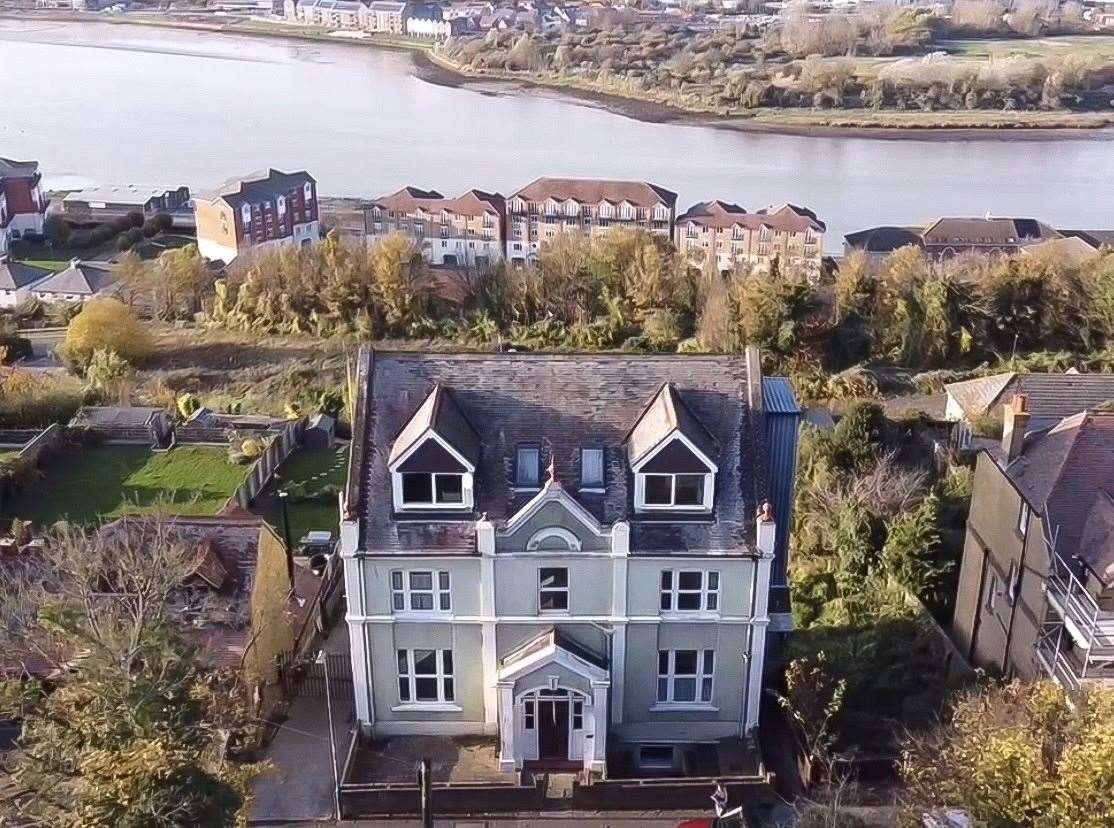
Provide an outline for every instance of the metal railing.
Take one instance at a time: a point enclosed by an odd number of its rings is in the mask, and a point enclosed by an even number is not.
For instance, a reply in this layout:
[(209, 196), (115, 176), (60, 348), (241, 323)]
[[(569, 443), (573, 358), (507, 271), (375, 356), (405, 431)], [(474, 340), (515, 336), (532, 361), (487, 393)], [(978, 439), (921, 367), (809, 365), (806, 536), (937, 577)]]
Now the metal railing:
[[(1082, 679), (1093, 677), (1108, 677), (1114, 675), (1114, 612), (1102, 608), (1096, 598), (1080, 579), (1071, 563), (1054, 553), (1051, 557), (1051, 568), (1045, 586), (1049, 609), (1059, 618), (1059, 623), (1046, 624), (1046, 631), (1038, 643), (1038, 653), (1049, 672), (1074, 689)], [(1069, 653), (1065, 652), (1063, 638), (1065, 634), (1070, 636), (1074, 645)]]

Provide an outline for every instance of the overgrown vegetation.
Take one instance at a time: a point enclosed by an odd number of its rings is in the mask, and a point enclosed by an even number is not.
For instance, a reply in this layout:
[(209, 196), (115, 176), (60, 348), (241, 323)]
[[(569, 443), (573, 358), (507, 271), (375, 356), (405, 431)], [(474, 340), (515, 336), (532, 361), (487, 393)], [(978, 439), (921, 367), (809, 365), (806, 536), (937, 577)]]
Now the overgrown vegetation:
[(968, 809), (977, 824), (1007, 827), (1033, 826), (1037, 828), (1100, 828), (1114, 823), (1114, 705), (1114, 689), (1097, 687), (1070, 701), (1062, 687), (1048, 682), (1025, 684), (1017, 682), (969, 692), (958, 697), (941, 723), (929, 732), (907, 736), (904, 742), (901, 767), (904, 782), (905, 824), (922, 825), (921, 815), (929, 809), (960, 806)]
[(0, 631), (7, 665), (30, 659), (58, 668), (58, 678), (48, 686), (22, 679), (0, 681), (0, 716), (22, 723), (21, 737), (6, 759), (9, 781), (0, 797), (0, 821), (14, 825), (94, 826), (176, 826), (233, 824), (246, 798), (251, 768), (229, 760), (256, 740), (242, 690), (232, 675), (205, 671), (173, 627), (170, 596), (180, 587), (194, 560), (194, 549), (159, 529), (139, 544), (66, 530), (52, 536), (44, 549), (0, 568), (0, 605), (5, 623)]
[(480, 36), (450, 39), (439, 51), (446, 60), (468, 72), (519, 75), (698, 110), (739, 113), (764, 107), (938, 111), (1111, 109), (1111, 101), (1101, 88), (1112, 67), (1105, 55), (1052, 55), (998, 59), (942, 54), (938, 39), (979, 34), (1025, 36), (1086, 31), (1079, 3), (1018, 2), (1011, 8), (994, 0), (960, 0), (947, 20), (918, 7), (878, 5), (819, 17), (806, 1), (787, 4), (777, 24), (765, 33), (746, 23), (707, 29), (672, 23), (631, 21), (594, 29), (569, 31), (491, 30)]
[(818, 684), (802, 680), (820, 671), (828, 685), (844, 687), (826, 728), (832, 753), (893, 752), (899, 730), (929, 725), (950, 687), (942, 669), (944, 651), (918, 601), (922, 601), (942, 618), (948, 616), (971, 484), (965, 470), (932, 481), (916, 461), (915, 446), (902, 445), (902, 430), (885, 420), (879, 405), (862, 403), (852, 406), (833, 431), (806, 430), (801, 445), (790, 582), (797, 631), (790, 645), (791, 675), (801, 676), (798, 688), (790, 687), (787, 704), (796, 711)]

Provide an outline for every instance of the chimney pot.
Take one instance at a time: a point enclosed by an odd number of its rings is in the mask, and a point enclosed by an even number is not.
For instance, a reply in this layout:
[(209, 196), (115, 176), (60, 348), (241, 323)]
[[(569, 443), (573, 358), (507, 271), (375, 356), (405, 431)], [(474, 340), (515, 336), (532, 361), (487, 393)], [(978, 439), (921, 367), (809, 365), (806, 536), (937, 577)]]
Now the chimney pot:
[(1025, 433), (1028, 427), (1031, 416), (1028, 410), (1028, 403), (1027, 396), (1019, 393), (1014, 396), (1010, 404), (1004, 408), (1003, 431), (1002, 435), (1001, 450), (1006, 463), (1010, 463), (1021, 454)]

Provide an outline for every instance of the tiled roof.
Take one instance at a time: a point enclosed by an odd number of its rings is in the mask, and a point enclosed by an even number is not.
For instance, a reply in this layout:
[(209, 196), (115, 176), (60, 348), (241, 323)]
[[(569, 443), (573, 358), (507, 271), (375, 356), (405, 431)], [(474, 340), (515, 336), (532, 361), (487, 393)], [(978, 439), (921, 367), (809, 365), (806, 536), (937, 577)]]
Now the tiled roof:
[(1061, 420), (1053, 429), (1028, 436), (1020, 456), (1007, 467), (1006, 471), (1032, 505), (1043, 514), (1047, 536), (1055, 542), (1056, 551), (1067, 560), (1077, 554), (1107, 581), (1114, 579), (1114, 473), (1114, 412), (1084, 411)]
[(998, 217), (941, 217), (925, 228), (922, 235), (925, 243), (938, 245), (975, 243), (984, 244), (1016, 244), (1026, 240), (1057, 238), (1061, 235), (1052, 228), (1034, 219)]
[(697, 203), (676, 219), (678, 224), (692, 222), (704, 227), (722, 229), (739, 226), (751, 229), (766, 227), (779, 232), (803, 232), (809, 229), (822, 232), (826, 229), (824, 222), (820, 221), (812, 211), (789, 204), (765, 208), (754, 213), (749, 213), (739, 205), (718, 200)]
[(1074, 266), (1079, 265), (1098, 254), (1098, 246), (1091, 243), (1079, 236), (1067, 236), (1062, 238), (1055, 238), (1029, 245), (1022, 249), (1023, 255), (1046, 257), (1046, 260)]
[(114, 266), (107, 263), (86, 262), (75, 260), (66, 268), (50, 275), (35, 285), (32, 290), (35, 293), (58, 293), (91, 296), (110, 288), (118, 281)]
[(420, 208), (430, 213), (439, 213), (443, 210), (460, 215), (478, 216), (485, 214), (500, 214), (503, 209), (503, 197), (497, 193), (489, 193), (476, 189), (471, 189), (454, 198), (446, 198), (434, 190), (425, 191), (415, 187), (408, 186), (392, 194), (377, 199), (373, 202), (373, 206), (410, 214)]
[(968, 416), (982, 416), (1017, 393), (1024, 393), (1028, 399), (1027, 409), (1034, 418), (1061, 418), (1098, 405), (1114, 398), (1114, 374), (1038, 373), (1021, 374), (1008, 372), (944, 386), (947, 393), (954, 398)]
[(5, 258), (0, 258), (0, 290), (16, 290), (32, 284), (51, 275), (51, 271), (49, 270), (11, 261)]
[[(764, 486), (764, 463), (755, 459), (762, 439), (752, 428), (746, 361), (738, 356), (667, 356), (612, 354), (426, 354), (410, 352), (373, 352), (369, 359), (361, 433), (356, 439), (351, 496), (358, 505), (363, 549), (379, 552), (475, 552), (474, 520), (483, 512), (497, 524), (515, 514), (533, 494), (512, 491), (515, 446), (526, 442), (542, 446), (544, 466), (552, 457), (557, 478), (596, 519), (606, 524), (622, 519), (631, 520), (631, 551), (750, 550), (757, 488)], [(672, 522), (632, 515), (626, 437), (665, 382), (671, 384), (684, 407), (716, 443), (714, 460), (718, 468), (713, 519)], [(437, 384), (448, 388), (461, 413), (480, 435), (480, 451), (475, 478), (475, 512), (459, 520), (394, 520), (388, 460), (393, 442)], [(598, 446), (605, 448), (606, 494), (576, 492), (580, 449)]]
[(542, 202), (552, 197), (559, 201), (572, 199), (582, 203), (595, 204), (605, 200), (616, 204), (625, 200), (638, 207), (647, 208), (662, 204), (672, 207), (676, 204), (677, 194), (648, 182), (590, 179), (553, 178), (541, 177), (525, 186), (513, 195), (534, 202)]
[(870, 252), (879, 253), (891, 252), (905, 246), (923, 246), (919, 228), (912, 227), (880, 226), (847, 234), (844, 238), (846, 244), (850, 247)]

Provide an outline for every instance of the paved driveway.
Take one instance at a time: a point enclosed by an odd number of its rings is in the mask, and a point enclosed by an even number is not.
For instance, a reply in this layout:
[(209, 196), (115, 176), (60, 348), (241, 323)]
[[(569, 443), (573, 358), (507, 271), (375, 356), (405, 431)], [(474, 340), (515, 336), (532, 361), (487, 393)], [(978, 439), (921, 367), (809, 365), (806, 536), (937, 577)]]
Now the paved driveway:
[[(281, 726), (271, 743), (266, 756), (273, 768), (256, 779), (254, 786), (254, 798), (250, 822), (261, 825), (330, 820), (334, 816), (333, 773), (330, 765), (329, 732), (325, 698), (303, 697), (296, 698), (289, 711), (289, 717)], [(351, 730), (354, 726), (354, 710), (352, 701), (333, 699), (333, 706), (338, 762), (342, 762)]]

